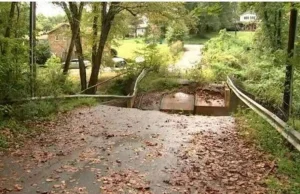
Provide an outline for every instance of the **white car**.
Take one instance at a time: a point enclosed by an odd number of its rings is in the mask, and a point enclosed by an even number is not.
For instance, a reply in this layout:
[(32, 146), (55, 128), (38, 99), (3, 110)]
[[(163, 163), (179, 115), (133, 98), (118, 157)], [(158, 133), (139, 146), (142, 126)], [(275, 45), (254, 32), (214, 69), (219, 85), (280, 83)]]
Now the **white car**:
[(125, 67), (126, 63), (127, 64), (124, 58), (115, 56), (115, 57), (112, 58), (112, 60), (114, 63), (114, 67), (116, 68), (120, 68)]

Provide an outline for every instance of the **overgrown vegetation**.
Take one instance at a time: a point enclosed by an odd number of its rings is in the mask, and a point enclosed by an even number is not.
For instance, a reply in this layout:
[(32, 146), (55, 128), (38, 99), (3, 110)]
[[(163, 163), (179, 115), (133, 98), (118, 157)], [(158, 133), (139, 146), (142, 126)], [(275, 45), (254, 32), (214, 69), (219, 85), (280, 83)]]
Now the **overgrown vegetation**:
[(276, 167), (275, 170), (268, 175), (266, 182), (271, 193), (289, 193), (293, 194), (300, 193), (300, 153), (289, 145), (289, 143), (269, 124), (254, 112), (249, 110), (241, 111), (237, 114), (237, 122), (239, 126), (239, 131), (242, 136), (247, 140), (252, 143), (254, 143), (257, 147), (259, 149), (270, 154), (270, 159), (275, 162)]
[[(203, 63), (199, 66), (196, 74), (201, 74), (200, 78), (209, 81), (225, 81), (227, 76), (235, 76), (242, 85), (241, 86), (247, 91), (258, 97), (261, 102), (270, 106), (280, 109), (282, 105), (283, 87), (285, 76), (285, 67), (287, 56), (285, 51), (281, 49), (276, 50), (275, 52), (271, 49), (267, 47), (258, 47), (255, 42), (260, 40), (260, 31), (255, 32), (253, 39), (250, 36), (247, 40), (244, 36), (239, 36), (240, 31), (237, 34), (237, 38), (234, 34), (224, 31), (220, 31), (219, 36), (208, 41), (205, 45)], [(298, 91), (297, 89), (300, 83), (298, 78), (296, 79), (298, 75), (296, 67), (294, 83), (294, 93), (293, 116), (299, 118), (299, 114), (297, 110), (299, 110), (300, 95), (296, 95)]]
[(152, 72), (148, 74), (147, 75), (143, 80), (142, 80), (138, 86), (140, 92), (156, 92), (174, 89), (179, 87), (179, 84), (176, 77), (172, 76), (167, 76), (163, 73)]

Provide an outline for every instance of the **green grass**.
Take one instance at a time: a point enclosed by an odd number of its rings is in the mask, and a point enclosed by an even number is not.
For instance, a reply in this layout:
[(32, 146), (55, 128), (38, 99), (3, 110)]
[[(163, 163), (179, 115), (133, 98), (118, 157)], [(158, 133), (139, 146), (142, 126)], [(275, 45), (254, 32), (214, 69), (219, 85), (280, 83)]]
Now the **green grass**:
[(187, 44), (204, 44), (209, 40), (212, 38), (217, 36), (218, 34), (218, 32), (210, 32), (212, 33), (207, 33), (200, 35), (189, 35), (189, 37), (184, 40), (184, 43)]
[[(138, 51), (146, 45), (143, 38), (131, 38), (133, 39), (129, 39), (119, 40), (117, 41), (119, 45), (120, 46), (115, 47), (118, 52), (118, 56), (128, 59), (134, 60), (137, 57), (136, 52), (137, 51)], [(179, 57), (175, 56), (172, 56), (172, 54), (170, 52), (168, 45), (165, 43), (161, 44), (157, 44), (158, 47), (161, 53), (168, 57), (168, 63), (173, 63)]]
[(258, 148), (267, 153), (270, 154), (271, 160), (276, 161), (277, 167), (278, 165), (276, 172), (267, 177), (266, 183), (270, 189), (270, 193), (300, 193), (300, 153), (296, 150), (291, 148), (287, 141), (270, 125), (255, 113), (252, 111), (240, 111), (237, 116), (237, 122), (239, 126), (239, 131), (242, 136), (247, 140), (255, 144)]
[[(208, 33), (200, 35), (191, 35), (187, 38), (184, 41), (185, 44), (204, 44), (209, 40), (214, 37), (218, 36), (219, 33), (217, 32), (210, 32), (212, 33)], [(242, 40), (247, 41), (251, 41), (253, 37), (254, 33), (255, 32), (243, 31), (237, 31), (237, 37)], [(230, 30), (229, 34), (235, 34), (235, 32), (231, 31)]]
[(294, 128), (295, 130), (300, 131), (300, 118), (291, 118), (288, 122), (288, 124)]

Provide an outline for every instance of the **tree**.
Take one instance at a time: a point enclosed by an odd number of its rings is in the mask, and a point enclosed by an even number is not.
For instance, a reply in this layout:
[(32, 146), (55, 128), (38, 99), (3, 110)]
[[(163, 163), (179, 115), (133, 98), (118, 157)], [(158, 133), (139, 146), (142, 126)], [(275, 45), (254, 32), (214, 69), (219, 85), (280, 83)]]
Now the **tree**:
[[(117, 2), (110, 2), (112, 3), (104, 2), (99, 3), (93, 3), (92, 7), (93, 7), (94, 18), (93, 23), (93, 37), (92, 62), (92, 70), (89, 82), (87, 93), (94, 94), (96, 91), (95, 85), (97, 84), (100, 67), (102, 60), (103, 56), (103, 52), (116, 17), (117, 16), (124, 11), (126, 11), (133, 15), (141, 14), (145, 14), (148, 18), (158, 18), (158, 16), (165, 17), (169, 17), (177, 13), (182, 3), (168, 3), (167, 5), (159, 3), (139, 3)], [(97, 15), (98, 10), (101, 12), (101, 16)], [(98, 23), (100, 19), (100, 24)]]
[(232, 27), (236, 18), (236, 15), (234, 14), (234, 10), (236, 6), (236, 3), (224, 2), (219, 2), (215, 3), (211, 2), (190, 2), (185, 4), (186, 8), (192, 13), (195, 18), (197, 18), (196, 33), (199, 34), (213, 31), (217, 31), (221, 29), (228, 28)]
[(291, 63), (291, 59), (292, 59), (294, 55), (295, 41), (296, 36), (297, 16), (297, 9), (293, 6), (293, 2), (292, 5), (290, 13), (289, 35), (288, 42), (288, 46), (287, 51), (288, 55), (286, 69), (286, 74), (284, 86), (283, 104), (283, 108), (285, 115), (286, 122), (289, 118), (292, 101), (292, 94), (293, 74), (293, 67)]
[(175, 22), (168, 26), (166, 34), (166, 40), (170, 43), (174, 42), (178, 40), (183, 41), (188, 35), (189, 29), (187, 27), (184, 22)]
[(28, 47), (27, 42), (29, 41), (25, 39), (26, 35), (28, 35), (29, 23), (29, 7), (27, 3), (17, 2), (12, 2), (8, 3), (0, 3), (0, 90), (4, 92), (2, 94), (0, 97), (0, 101), (4, 101), (8, 102), (12, 99), (14, 99), (28, 95), (29, 77), (27, 73), (29, 69), (28, 62)]
[(38, 14), (37, 17), (37, 30), (43, 32), (47, 32), (51, 30), (57, 25), (61, 23), (64, 23), (68, 21), (68, 20), (64, 15), (60, 15), (48, 17), (42, 14)]
[(260, 42), (258, 42), (261, 46), (266, 47), (266, 46), (271, 48), (274, 52), (279, 49), (283, 49), (283, 45), (282, 44), (286, 39), (288, 37), (284, 36), (284, 30), (287, 26), (286, 25), (288, 18), (283, 14), (286, 8), (287, 8), (287, 4), (286, 3), (282, 3), (276, 2), (277, 3), (261, 2), (250, 3), (248, 2), (243, 2), (239, 4), (239, 8), (241, 12), (249, 11), (250, 10), (255, 12), (261, 20), (261, 25), (260, 25), (262, 32), (262, 36)]
[(85, 90), (87, 86), (86, 73), (84, 62), (83, 52), (81, 38), (81, 32), (80, 28), (81, 20), (84, 4), (83, 2), (78, 3), (76, 2), (69, 2), (68, 5), (65, 1), (60, 3), (56, 3), (58, 4), (63, 8), (67, 16), (71, 29), (72, 34), (70, 43), (69, 48), (64, 66), (63, 72), (66, 74), (68, 71), (72, 54), (73, 52), (74, 46), (75, 44), (76, 50), (76, 54), (78, 58), (79, 62), (80, 77), (81, 83), (81, 90)]

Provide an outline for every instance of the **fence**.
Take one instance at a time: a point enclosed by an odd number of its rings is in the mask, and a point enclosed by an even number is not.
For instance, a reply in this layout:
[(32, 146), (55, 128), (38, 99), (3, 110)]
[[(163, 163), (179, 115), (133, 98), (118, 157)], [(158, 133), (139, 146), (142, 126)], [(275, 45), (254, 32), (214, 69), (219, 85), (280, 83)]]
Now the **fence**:
[(288, 125), (282, 120), (274, 114), (253, 100), (238, 89), (233, 82), (230, 77), (227, 77), (227, 83), (229, 87), (236, 96), (246, 105), (254, 111), (264, 119), (271, 125), (288, 141), (299, 151), (300, 151), (300, 133)]

